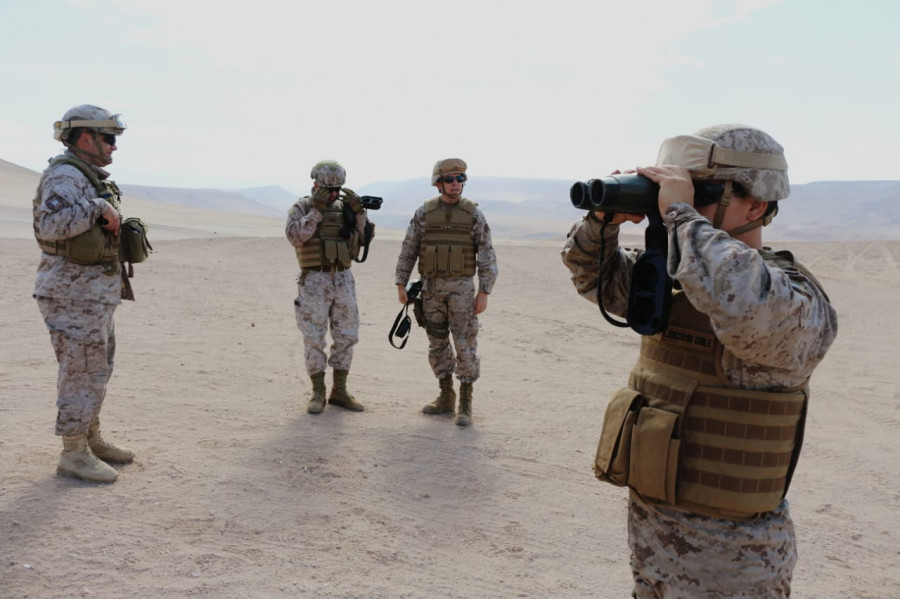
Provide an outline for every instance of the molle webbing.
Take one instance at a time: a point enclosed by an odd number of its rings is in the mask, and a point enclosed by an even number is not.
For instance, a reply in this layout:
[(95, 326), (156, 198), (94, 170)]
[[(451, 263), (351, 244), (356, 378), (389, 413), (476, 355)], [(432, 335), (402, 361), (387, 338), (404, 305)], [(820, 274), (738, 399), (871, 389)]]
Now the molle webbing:
[(351, 266), (351, 255), (348, 241), (341, 236), (340, 231), (344, 225), (343, 212), (340, 204), (336, 202), (324, 207), (316, 207), (322, 213), (323, 218), (312, 237), (301, 246), (294, 248), (301, 268), (334, 267), (346, 268)]
[(440, 198), (434, 198), (425, 202), (425, 227), (420, 246), (418, 265), (420, 274), (424, 277), (470, 277), (476, 274), (475, 246), (471, 232), (474, 221), (475, 203), (462, 198), (453, 208), (441, 203)]
[[(690, 396), (660, 392), (655, 386), (631, 380), (644, 395), (650, 406), (678, 414), (672, 434), (681, 441), (674, 497), (644, 496), (650, 502), (667, 504), (718, 517), (741, 519), (774, 509), (786, 493), (796, 458), (795, 452), (798, 429), (802, 424), (807, 396), (803, 393), (775, 394), (770, 395), (787, 395), (786, 401), (769, 401), (760, 397), (744, 397), (698, 387)], [(684, 406), (655, 398), (656, 393), (688, 403)], [(643, 489), (638, 486), (634, 489), (643, 495)], [(632, 459), (641, 459), (637, 454)]]
[(662, 493), (632, 477), (628, 484), (647, 501), (682, 508), (716, 517), (746, 519), (775, 508), (786, 493), (799, 451), (807, 399), (807, 389), (774, 392), (741, 389), (731, 386), (718, 367), (723, 349), (701, 314), (693, 310), (682, 293), (673, 297), (673, 322), (663, 334), (643, 337), (640, 357), (630, 376), (629, 387), (642, 395), (644, 408), (668, 413), (671, 423), (671, 440), (668, 444), (673, 455), (659, 456), (632, 454), (633, 472), (647, 472), (646, 460), (665, 459), (678, 465), (669, 484), (670, 493)]

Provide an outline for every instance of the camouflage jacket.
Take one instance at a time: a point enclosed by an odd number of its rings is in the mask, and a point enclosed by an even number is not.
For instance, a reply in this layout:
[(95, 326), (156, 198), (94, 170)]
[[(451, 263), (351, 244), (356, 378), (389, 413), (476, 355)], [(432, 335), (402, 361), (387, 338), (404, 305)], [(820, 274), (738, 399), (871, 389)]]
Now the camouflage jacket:
[[(679, 283), (693, 306), (709, 317), (715, 334), (725, 347), (721, 365), (725, 376), (734, 384), (747, 390), (802, 386), (822, 359), (837, 335), (837, 315), (828, 298), (811, 279), (795, 271), (789, 273), (763, 257), (762, 253), (716, 229), (692, 207), (686, 204), (673, 204), (664, 218), (669, 235), (668, 274)], [(632, 265), (641, 250), (619, 248), (618, 242), (619, 226), (607, 226), (605, 235), (601, 238), (601, 223), (588, 216), (572, 227), (562, 253), (562, 258), (579, 293), (593, 303), (597, 303), (597, 285), (602, 272), (603, 305), (610, 314), (624, 315), (627, 307)], [(604, 253), (603, 265), (599, 260), (601, 247)]]
[[(310, 213), (314, 206), (310, 196), (305, 196), (296, 201), (288, 211), (285, 233), (286, 237), (293, 246), (298, 247), (307, 242), (314, 234), (321, 219), (310, 218)], [(356, 217), (356, 230), (361, 236), (368, 221), (367, 211), (363, 211)], [(342, 204), (340, 200), (336, 200), (336, 204), (339, 208)]]
[[(65, 163), (46, 169), (39, 182), (33, 216), (37, 236), (48, 241), (69, 239), (88, 230), (111, 205), (104, 199), (98, 197), (95, 187), (85, 175), (74, 166)], [(60, 298), (97, 301), (108, 304), (121, 304), (122, 284), (120, 273), (107, 273), (104, 265), (79, 265), (62, 256), (52, 255), (42, 252), (33, 293), (35, 297)], [(110, 173), (98, 167), (93, 167), (101, 181), (107, 179)]]

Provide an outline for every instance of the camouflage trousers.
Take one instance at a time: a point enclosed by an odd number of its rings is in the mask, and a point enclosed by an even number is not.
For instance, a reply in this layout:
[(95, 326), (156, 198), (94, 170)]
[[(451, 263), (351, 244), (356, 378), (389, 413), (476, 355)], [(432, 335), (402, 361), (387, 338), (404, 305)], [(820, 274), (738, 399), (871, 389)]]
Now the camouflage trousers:
[[(298, 284), (298, 297), (294, 300), (296, 323), (304, 338), (306, 371), (310, 375), (325, 371), (327, 364), (337, 370), (349, 370), (352, 362), (353, 350), (359, 339), (359, 316), (354, 279), (350, 269), (338, 272), (307, 271), (301, 274)], [(330, 358), (326, 354), (326, 336), (330, 323), (332, 342)]]
[(71, 436), (86, 433), (91, 422), (99, 413), (106, 394), (107, 384), (113, 372), (115, 348), (114, 313), (117, 305), (89, 301), (37, 297), (37, 302), (49, 332), (59, 366), (57, 382), (57, 402), (58, 412), (55, 430), (57, 435)]
[(784, 598), (790, 596), (792, 573), (797, 557), (795, 534), (786, 499), (774, 510), (753, 521), (741, 522), (720, 519), (647, 505), (632, 494), (628, 516), (628, 538), (634, 582), (634, 597), (639, 599), (718, 598)]
[[(426, 330), (429, 343), (429, 363), (436, 377), (441, 378), (451, 375), (456, 372), (458, 379), (463, 382), (475, 382), (480, 376), (480, 359), (477, 353), (478, 318), (474, 311), (475, 286), (472, 277), (456, 277), (454, 278), (427, 278), (422, 291), (423, 315), (429, 326)], [(432, 334), (434, 329), (449, 330), (449, 335), (444, 337)], [(455, 349), (455, 355), (450, 343), (451, 335)]]

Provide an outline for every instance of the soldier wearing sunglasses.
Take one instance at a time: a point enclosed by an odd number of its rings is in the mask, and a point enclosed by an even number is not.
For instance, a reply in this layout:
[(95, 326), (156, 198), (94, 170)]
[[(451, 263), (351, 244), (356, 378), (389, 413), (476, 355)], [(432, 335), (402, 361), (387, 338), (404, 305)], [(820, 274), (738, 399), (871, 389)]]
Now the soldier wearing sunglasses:
[[(460, 426), (469, 426), (472, 421), (473, 384), (480, 376), (480, 361), (477, 351), (478, 315), (486, 310), (490, 293), (496, 281), (498, 270), (489, 227), (482, 213), (475, 203), (461, 196), (467, 179), (465, 162), (457, 157), (438, 161), (433, 168), (432, 184), (438, 188), (440, 195), (427, 201), (416, 211), (408, 227), (396, 268), (396, 281), (400, 304), (407, 305), (406, 285), (417, 262), (419, 273), (424, 283), (420, 296), (424, 325), (429, 342), (429, 364), (439, 381), (440, 393), (434, 401), (424, 406), (423, 413), (431, 415), (456, 412), (456, 398), (452, 378), (454, 371), (460, 382), (459, 409), (454, 422)], [(477, 293), (473, 277), (477, 275), (478, 281)], [(450, 344), (451, 333), (456, 352)]]
[(104, 168), (113, 162), (112, 154), (116, 149), (116, 137), (124, 133), (126, 125), (122, 117), (94, 105), (79, 105), (67, 111), (61, 120), (54, 123), (54, 138), (66, 146), (66, 151), (53, 159), (42, 175), (33, 203), (34, 233), (42, 252), (33, 293), (48, 329), (58, 362), (56, 434), (64, 440), (57, 468), (58, 474), (96, 482), (114, 482), (118, 472), (106, 462), (120, 463), (133, 461), (134, 453), (129, 449), (112, 445), (101, 436), (99, 415), (113, 367), (116, 344), (114, 321), (115, 309), (122, 299), (133, 299), (118, 257), (118, 235), (121, 219), (119, 190)]

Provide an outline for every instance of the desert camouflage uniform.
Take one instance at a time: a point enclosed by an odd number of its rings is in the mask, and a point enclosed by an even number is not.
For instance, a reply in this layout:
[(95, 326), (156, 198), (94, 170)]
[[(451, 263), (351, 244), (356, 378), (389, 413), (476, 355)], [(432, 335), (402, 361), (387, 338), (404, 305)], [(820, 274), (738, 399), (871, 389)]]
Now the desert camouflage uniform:
[[(113, 367), (115, 348), (114, 312), (122, 297), (122, 283), (119, 271), (110, 273), (105, 265), (79, 265), (63, 257), (42, 252), (33, 293), (48, 328), (59, 365), (57, 392), (58, 415), (55, 434), (69, 436), (86, 433), (93, 418), (99, 415)], [(98, 196), (95, 187), (79, 169), (66, 163), (45, 170), (38, 187), (39, 202), (33, 211), (37, 237), (50, 241), (65, 240), (87, 231), (111, 205)], [(91, 166), (101, 180), (108, 179), (109, 173), (99, 167)]]
[[(804, 384), (835, 338), (837, 327), (836, 311), (813, 282), (789, 276), (773, 263), (764, 261), (760, 253), (714, 227), (689, 204), (672, 204), (664, 218), (670, 238), (668, 273), (679, 282), (692, 305), (710, 318), (714, 331), (725, 347), (721, 365), (725, 376), (738, 387), (748, 389), (788, 388)], [(647, 504), (631, 493), (628, 526), (636, 597), (788, 597), (796, 554), (796, 539), (786, 499), (774, 510), (752, 521), (730, 521)], [(603, 304), (609, 313), (626, 314), (632, 265), (639, 252), (618, 247), (618, 225), (606, 226), (603, 267), (598, 260), (602, 246), (601, 225), (590, 214), (574, 226), (561, 254), (579, 294), (596, 304), (598, 273), (603, 272)]]
[[(327, 364), (335, 370), (349, 370), (352, 362), (353, 349), (359, 338), (359, 317), (354, 278), (349, 267), (344, 270), (322, 271), (303, 269), (298, 279), (298, 296), (295, 300), (295, 316), (298, 327), (304, 337), (306, 370), (309, 375), (324, 372)], [(314, 236), (319, 221), (309, 216), (312, 205), (309, 196), (297, 201), (289, 211), (286, 228), (286, 236), (296, 248)], [(357, 230), (361, 236), (368, 219), (364, 212), (357, 215)], [(326, 352), (326, 337), (330, 321), (332, 342), (330, 358)]]
[[(457, 373), (457, 378), (462, 382), (475, 382), (480, 375), (480, 361), (477, 351), (478, 318), (474, 311), (475, 286), (472, 277), (426, 277), (421, 294), (424, 316), (429, 323), (439, 328), (448, 325), (456, 350), (455, 357), (448, 338), (438, 338), (427, 332), (429, 343), (429, 362), (436, 377), (441, 378)], [(476, 207), (471, 234), (476, 246), (475, 258), (479, 285), (478, 291), (491, 292), (498, 274), (496, 255), (492, 245), (490, 229), (481, 210)], [(396, 268), (395, 282), (399, 285), (406, 285), (419, 256), (420, 247), (425, 228), (425, 205), (418, 208), (408, 227)]]

